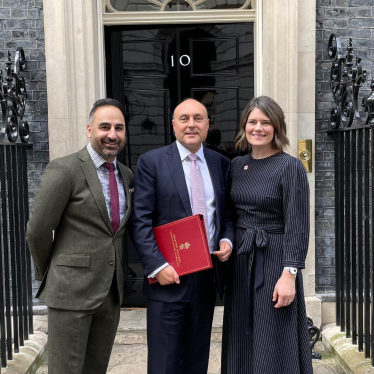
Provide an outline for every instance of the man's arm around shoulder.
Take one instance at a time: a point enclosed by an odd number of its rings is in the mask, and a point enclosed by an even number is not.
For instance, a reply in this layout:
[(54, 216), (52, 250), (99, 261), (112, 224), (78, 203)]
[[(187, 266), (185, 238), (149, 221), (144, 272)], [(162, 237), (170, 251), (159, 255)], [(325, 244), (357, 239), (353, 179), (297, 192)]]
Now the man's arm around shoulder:
[(62, 160), (57, 159), (49, 163), (42, 177), (30, 219), (27, 225), (27, 240), (31, 254), (33, 258), (37, 280), (42, 280), (47, 268), (52, 254), (53, 236), (53, 232), (58, 226), (62, 214), (70, 198), (70, 177), (67, 169)]

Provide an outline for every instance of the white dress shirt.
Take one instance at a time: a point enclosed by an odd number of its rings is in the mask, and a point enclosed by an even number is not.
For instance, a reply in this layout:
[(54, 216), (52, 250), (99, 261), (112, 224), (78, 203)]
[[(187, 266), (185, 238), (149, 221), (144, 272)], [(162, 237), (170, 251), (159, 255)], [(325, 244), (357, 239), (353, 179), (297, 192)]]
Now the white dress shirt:
[[(213, 240), (216, 228), (215, 223), (216, 205), (213, 185), (212, 182), (208, 166), (204, 154), (203, 147), (202, 145), (196, 153), (198, 157), (197, 161), (201, 171), (204, 186), (206, 203), (208, 223), (209, 234), (208, 236), (210, 253), (216, 250), (213, 247)], [(188, 192), (192, 211), (193, 211), (193, 206), (191, 196), (190, 175), (190, 171), (192, 162), (187, 158), (192, 152), (183, 146), (178, 140), (176, 143), (181, 159), (186, 182)], [(149, 277), (153, 277), (160, 271), (168, 265), (168, 263), (166, 263), (147, 276)], [(227, 239), (221, 239), (228, 241), (232, 247), (231, 241)]]

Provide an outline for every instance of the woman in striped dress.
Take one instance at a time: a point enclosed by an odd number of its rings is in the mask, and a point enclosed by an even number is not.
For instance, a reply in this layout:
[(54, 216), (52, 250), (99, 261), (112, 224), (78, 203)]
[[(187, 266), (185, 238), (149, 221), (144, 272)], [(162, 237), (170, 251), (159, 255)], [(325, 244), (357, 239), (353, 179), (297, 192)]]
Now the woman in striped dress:
[(304, 267), (309, 238), (309, 188), (305, 170), (301, 162), (283, 151), (289, 143), (286, 134), (286, 127), (283, 111), (275, 101), (268, 97), (263, 96), (254, 99), (248, 104), (242, 115), (236, 146), (242, 150), (250, 148), (249, 155), (233, 159), (231, 169), (231, 189), (230, 196), (236, 212), (236, 239), (234, 251), (229, 260), (230, 275), (226, 291), (222, 351), (222, 374), (313, 374), (301, 271)]

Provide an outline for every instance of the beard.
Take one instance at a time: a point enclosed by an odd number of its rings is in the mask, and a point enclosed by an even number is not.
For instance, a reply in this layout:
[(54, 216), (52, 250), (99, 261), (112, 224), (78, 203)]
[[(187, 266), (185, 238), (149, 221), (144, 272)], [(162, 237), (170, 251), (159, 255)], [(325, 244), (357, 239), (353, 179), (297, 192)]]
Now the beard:
[[(91, 141), (91, 145), (92, 147), (102, 158), (106, 160), (115, 158), (122, 150), (124, 146), (125, 141), (121, 142), (120, 140), (112, 140), (107, 137), (102, 139), (97, 139), (92, 133)], [(107, 144), (114, 145), (115, 143), (116, 147), (108, 147)]]

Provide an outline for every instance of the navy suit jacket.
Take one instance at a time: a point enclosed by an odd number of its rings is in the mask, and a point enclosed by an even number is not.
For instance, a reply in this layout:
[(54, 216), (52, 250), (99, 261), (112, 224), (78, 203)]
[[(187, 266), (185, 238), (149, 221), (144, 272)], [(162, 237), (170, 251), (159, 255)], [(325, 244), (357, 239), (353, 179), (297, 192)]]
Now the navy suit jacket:
[[(180, 284), (162, 286), (158, 284), (148, 285), (147, 276), (166, 262), (158, 248), (151, 228), (193, 215), (191, 207), (181, 159), (175, 142), (167, 146), (147, 152), (139, 158), (135, 175), (132, 215), (132, 238), (144, 269), (145, 276), (144, 287), (144, 293), (151, 299), (160, 301), (171, 302), (179, 300), (185, 293), (189, 275), (180, 277)], [(231, 212), (226, 201), (226, 197), (230, 164), (229, 159), (209, 149), (204, 148), (204, 154), (209, 169), (214, 190), (216, 206), (214, 248), (219, 249), (219, 239), (228, 238), (234, 244), (234, 228), (231, 216)], [(219, 296), (223, 298), (224, 286), (224, 270), (225, 264), (220, 262), (214, 255), (213, 264), (216, 286)]]

